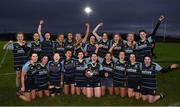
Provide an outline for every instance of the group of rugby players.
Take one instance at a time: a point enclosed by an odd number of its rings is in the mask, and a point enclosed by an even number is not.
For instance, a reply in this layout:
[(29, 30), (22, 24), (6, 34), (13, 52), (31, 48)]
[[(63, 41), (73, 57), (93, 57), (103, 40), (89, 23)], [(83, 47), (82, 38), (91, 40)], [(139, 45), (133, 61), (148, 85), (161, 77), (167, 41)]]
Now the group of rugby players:
[[(44, 33), (44, 37), (42, 36), (41, 29), (44, 22), (41, 20), (38, 28), (38, 32), (34, 33), (33, 37), (33, 41), (29, 42), (24, 42), (24, 33), (17, 33), (16, 40), (18, 41), (14, 42), (10, 41), (4, 46), (6, 47), (12, 43), (12, 47), (14, 58), (14, 65), (16, 72), (16, 77), (17, 95), (25, 101), (30, 101), (36, 98), (36, 96), (40, 97), (45, 96), (55, 96), (64, 93), (65, 95), (70, 94), (75, 94), (80, 95), (81, 93), (87, 97), (90, 98), (94, 96), (99, 98), (105, 95), (106, 91), (111, 95), (119, 95), (122, 97), (128, 96), (128, 97), (137, 99), (141, 99), (150, 103), (155, 102), (160, 99), (165, 95), (161, 93), (159, 94), (156, 93), (156, 72), (164, 72), (171, 71), (177, 67), (177, 64), (173, 64), (169, 67), (165, 68), (161, 68), (161, 66), (156, 63), (152, 63), (152, 50), (154, 46), (153, 39), (159, 26), (161, 22), (164, 18), (162, 15), (158, 20), (158, 22), (152, 34), (148, 36), (145, 30), (139, 30), (140, 40), (135, 41), (135, 36), (132, 32), (127, 34), (126, 40), (124, 40), (119, 33), (115, 33), (112, 40), (108, 39), (108, 34), (103, 32), (102, 36), (97, 35), (97, 30), (104, 24), (102, 23), (98, 24), (93, 31), (93, 35), (89, 36), (90, 29), (90, 25), (86, 23), (86, 32), (83, 38), (81, 33), (76, 33), (74, 37), (72, 33), (67, 33), (66, 40), (64, 34), (58, 34), (56, 39), (54, 42), (51, 38), (51, 34), (48, 32)], [(88, 40), (86, 39), (91, 38)]]

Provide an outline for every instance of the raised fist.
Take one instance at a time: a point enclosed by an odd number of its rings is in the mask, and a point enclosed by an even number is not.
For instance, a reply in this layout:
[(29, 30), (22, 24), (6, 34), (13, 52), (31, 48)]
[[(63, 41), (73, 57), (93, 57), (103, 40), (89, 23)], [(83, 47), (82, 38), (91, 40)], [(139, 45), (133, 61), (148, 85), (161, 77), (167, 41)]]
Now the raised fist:
[(40, 24), (43, 24), (45, 22), (42, 20), (40, 20)]
[(165, 20), (164, 19), (165, 17), (163, 15), (159, 17), (159, 21)]

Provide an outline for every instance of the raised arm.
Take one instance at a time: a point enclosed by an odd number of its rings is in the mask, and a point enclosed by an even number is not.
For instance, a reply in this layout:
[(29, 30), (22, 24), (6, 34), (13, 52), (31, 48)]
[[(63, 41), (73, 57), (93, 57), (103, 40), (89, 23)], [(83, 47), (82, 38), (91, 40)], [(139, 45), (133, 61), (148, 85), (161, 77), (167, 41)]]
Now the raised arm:
[(164, 19), (165, 17), (164, 16), (160, 16), (158, 21), (151, 35), (152, 35), (152, 38), (154, 38), (154, 36), (155, 36), (158, 29), (161, 23)]
[(90, 31), (90, 27), (89, 23), (86, 23), (86, 33), (82, 41), (82, 43), (85, 43), (86, 42)]
[(99, 27), (103, 26), (103, 23), (100, 23), (94, 28), (93, 33), (93, 34), (97, 39), (99, 42), (101, 39), (101, 38), (97, 33), (97, 29), (98, 31)]
[(45, 22), (42, 20), (41, 19), (38, 27), (38, 33), (40, 37), (40, 41), (43, 41), (44, 39), (42, 36), (42, 24)]
[(109, 50), (109, 52), (113, 52), (111, 51), (116, 47), (118, 43), (114, 43)]

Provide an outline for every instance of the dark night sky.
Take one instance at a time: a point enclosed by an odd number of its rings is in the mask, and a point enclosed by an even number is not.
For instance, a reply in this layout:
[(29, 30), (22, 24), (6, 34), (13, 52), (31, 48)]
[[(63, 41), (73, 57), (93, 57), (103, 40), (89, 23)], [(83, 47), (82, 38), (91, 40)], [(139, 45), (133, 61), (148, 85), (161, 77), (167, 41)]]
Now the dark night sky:
[(143, 28), (150, 32), (152, 31), (152, 27), (153, 25), (161, 14), (165, 15), (167, 18), (162, 24), (159, 30), (158, 34), (163, 34), (165, 27), (165, 23), (167, 23), (167, 34), (175, 35), (180, 37), (180, 13), (179, 15), (180, 7), (180, 0), (1, 0), (0, 5), (0, 32), (16, 32), (20, 31), (27, 32), (35, 32), (40, 19), (45, 20), (43, 31), (48, 31), (54, 33), (66, 32), (70, 31), (75, 32), (84, 32), (85, 28), (84, 24), (87, 18), (87, 17), (83, 11), (83, 8), (88, 5), (92, 7), (93, 13), (90, 15), (91, 29), (100, 22), (104, 22), (104, 26), (102, 27), (101, 31), (112, 32), (132, 32), (137, 33), (138, 30)]

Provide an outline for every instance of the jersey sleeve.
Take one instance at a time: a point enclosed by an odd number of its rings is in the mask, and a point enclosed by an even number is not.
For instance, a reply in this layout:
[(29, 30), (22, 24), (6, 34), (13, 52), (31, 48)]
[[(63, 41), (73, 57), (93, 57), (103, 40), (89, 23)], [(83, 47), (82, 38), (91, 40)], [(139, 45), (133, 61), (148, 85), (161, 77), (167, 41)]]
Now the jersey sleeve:
[(158, 63), (154, 63), (155, 65), (155, 69), (158, 73), (159, 72), (163, 69), (162, 68)]
[(29, 69), (29, 62), (28, 62), (25, 64), (24, 65), (22, 69), (23, 72), (27, 72)]

